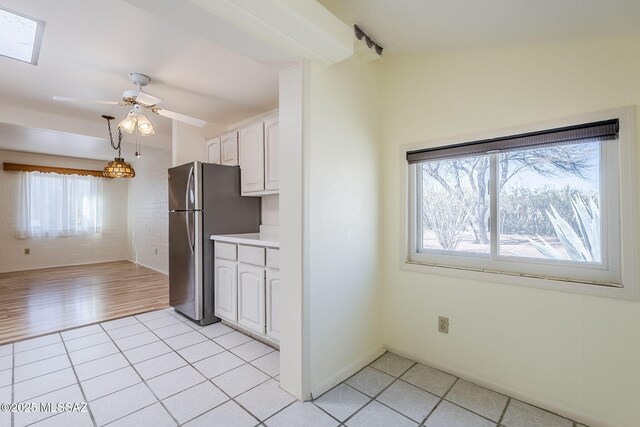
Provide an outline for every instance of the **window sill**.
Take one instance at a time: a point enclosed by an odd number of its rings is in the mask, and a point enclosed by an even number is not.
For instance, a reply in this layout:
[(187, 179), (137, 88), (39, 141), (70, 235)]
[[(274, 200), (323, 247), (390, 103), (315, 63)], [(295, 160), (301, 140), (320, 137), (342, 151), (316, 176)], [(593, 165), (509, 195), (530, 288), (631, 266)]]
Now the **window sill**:
[(514, 273), (491, 272), (470, 268), (427, 264), (415, 261), (403, 260), (400, 265), (401, 270), (447, 277), (486, 282), (529, 287), (571, 293), (637, 301), (639, 297), (636, 286), (602, 285), (565, 280), (558, 280), (546, 278), (531, 277)]

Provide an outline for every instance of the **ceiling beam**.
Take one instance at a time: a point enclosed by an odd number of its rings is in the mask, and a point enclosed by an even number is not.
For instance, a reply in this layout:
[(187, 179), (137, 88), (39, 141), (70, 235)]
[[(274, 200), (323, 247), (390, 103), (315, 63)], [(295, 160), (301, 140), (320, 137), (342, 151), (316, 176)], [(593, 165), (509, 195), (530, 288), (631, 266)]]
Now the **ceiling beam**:
[[(218, 44), (263, 64), (281, 62), (285, 57), (291, 61), (304, 58), (324, 67), (337, 63), (351, 56), (354, 51), (354, 43), (353, 30), (315, 0), (191, 0), (179, 2), (172, 0), (124, 0), (129, 3), (208, 38)], [(284, 52), (284, 56), (277, 57), (276, 51)], [(265, 51), (271, 51), (269, 57), (265, 57)]]

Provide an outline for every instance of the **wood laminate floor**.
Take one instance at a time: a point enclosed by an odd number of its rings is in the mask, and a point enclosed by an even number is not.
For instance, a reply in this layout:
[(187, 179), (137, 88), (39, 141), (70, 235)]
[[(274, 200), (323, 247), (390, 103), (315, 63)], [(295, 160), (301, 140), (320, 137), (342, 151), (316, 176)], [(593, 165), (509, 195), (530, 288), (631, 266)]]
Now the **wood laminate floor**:
[(105, 263), (5, 273), (0, 273), (0, 344), (24, 339), (89, 324), (168, 307), (169, 291), (168, 276), (127, 261)]

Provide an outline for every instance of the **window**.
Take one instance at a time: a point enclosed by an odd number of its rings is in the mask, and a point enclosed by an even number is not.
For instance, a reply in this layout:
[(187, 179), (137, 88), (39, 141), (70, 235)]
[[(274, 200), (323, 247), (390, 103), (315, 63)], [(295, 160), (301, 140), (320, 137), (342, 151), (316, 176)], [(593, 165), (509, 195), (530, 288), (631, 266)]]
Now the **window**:
[(514, 278), (544, 282), (543, 288), (553, 284), (573, 286), (587, 284), (610, 288), (622, 288), (626, 278), (627, 285), (634, 283), (634, 262), (623, 262), (623, 258), (633, 260), (636, 245), (623, 237), (627, 228), (630, 236), (634, 236), (633, 215), (624, 217), (625, 208), (632, 211), (633, 201), (621, 198), (621, 194), (633, 195), (631, 165), (623, 157), (631, 151), (629, 113), (624, 120), (624, 135), (619, 135), (621, 120), (616, 118), (466, 143), (461, 143), (426, 149), (407, 150), (406, 159), (409, 164), (409, 229), (407, 264), (485, 273)]
[(101, 178), (91, 176), (65, 175), (52, 173), (24, 172), (21, 177), (17, 238), (69, 236), (83, 234), (99, 234), (102, 230), (102, 183)]

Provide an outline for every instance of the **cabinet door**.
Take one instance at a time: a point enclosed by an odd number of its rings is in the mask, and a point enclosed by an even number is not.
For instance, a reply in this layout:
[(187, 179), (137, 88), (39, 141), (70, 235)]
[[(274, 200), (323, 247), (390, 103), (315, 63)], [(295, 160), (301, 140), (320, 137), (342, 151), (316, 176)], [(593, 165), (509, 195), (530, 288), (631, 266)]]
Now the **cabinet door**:
[(264, 125), (265, 141), (265, 190), (269, 190), (271, 191), (279, 189), (279, 116), (265, 121)]
[(239, 135), (240, 160), (241, 174), (241, 193), (251, 193), (264, 191), (264, 138), (263, 123), (259, 123), (240, 130)]
[(221, 164), (229, 166), (236, 166), (239, 164), (238, 159), (238, 136), (236, 131), (225, 134), (221, 138)]
[(236, 262), (216, 258), (214, 262), (215, 275), (214, 280), (215, 315), (235, 323), (237, 322), (237, 277), (236, 270), (237, 266)]
[(266, 331), (267, 336), (274, 341), (279, 342), (280, 333), (279, 318), (279, 302), (280, 280), (279, 271), (268, 269), (266, 275), (266, 308), (267, 312)]
[(238, 324), (250, 330), (265, 335), (265, 269), (244, 264), (238, 264)]
[(221, 164), (221, 139), (219, 136), (218, 138), (214, 138), (207, 141), (207, 163)]

